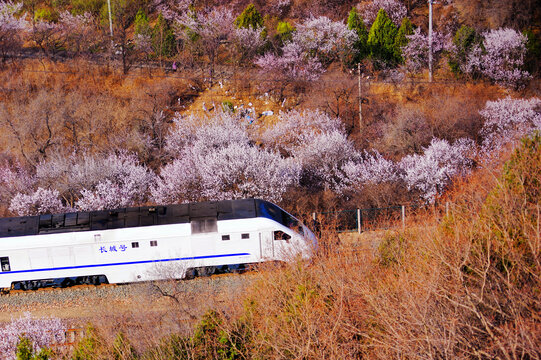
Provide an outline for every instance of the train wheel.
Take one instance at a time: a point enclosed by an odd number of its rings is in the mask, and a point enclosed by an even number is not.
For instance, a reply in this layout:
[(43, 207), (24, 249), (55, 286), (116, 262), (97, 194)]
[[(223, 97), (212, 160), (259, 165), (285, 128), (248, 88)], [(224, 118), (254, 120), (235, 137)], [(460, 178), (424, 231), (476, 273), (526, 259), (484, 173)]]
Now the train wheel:
[(212, 266), (206, 266), (208, 267), (203, 267), (197, 268), (197, 275), (203, 277), (210, 276), (215, 273), (216, 269), (216, 267)]
[(66, 288), (64, 287), (69, 287), (74, 285), (74, 281), (70, 278), (67, 278), (63, 279), (61, 283), (61, 287)]
[(188, 268), (185, 273), (184, 278), (184, 279), (189, 280), (193, 279), (197, 276), (197, 272), (195, 268)]

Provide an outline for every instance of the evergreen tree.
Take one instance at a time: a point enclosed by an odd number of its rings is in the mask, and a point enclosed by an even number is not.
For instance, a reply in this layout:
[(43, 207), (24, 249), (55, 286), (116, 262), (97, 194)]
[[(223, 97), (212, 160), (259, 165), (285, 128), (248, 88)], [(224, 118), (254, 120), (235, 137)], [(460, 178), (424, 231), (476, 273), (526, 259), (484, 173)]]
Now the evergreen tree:
[(259, 11), (255, 8), (254, 4), (249, 4), (245, 9), (236, 19), (234, 23), (237, 28), (251, 28), (253, 29), (262, 28), (264, 23), (263, 18)]
[(398, 30), (397, 28), (384, 10), (380, 8), (376, 19), (373, 24), (368, 35), (367, 45), (370, 49), (371, 57), (374, 59), (378, 59), (390, 64), (394, 64), (396, 61), (394, 48), (395, 40)]
[(369, 47), (367, 46), (368, 34), (366, 27), (362, 18), (357, 12), (356, 8), (354, 6), (348, 15), (347, 25), (348, 29), (356, 32), (358, 38), (353, 45), (354, 52), (352, 62), (356, 64), (358, 63), (368, 56), (370, 53)]
[(280, 21), (277, 26), (276, 33), (277, 31), (277, 36), (279, 40), (282, 45), (286, 42), (292, 40), (293, 33), (295, 30), (292, 25), (288, 22), (284, 22)]
[(456, 74), (462, 73), (461, 67), (467, 62), (468, 55), (472, 48), (476, 45), (481, 45), (482, 41), (482, 37), (472, 28), (465, 25), (463, 25), (457, 31), (453, 39), (453, 42), (455, 46), (455, 49), (449, 61), (449, 65), (452, 71)]
[(149, 24), (148, 17), (145, 12), (141, 9), (139, 9), (136, 15), (134, 23), (135, 29), (135, 34), (148, 35), (150, 35), (151, 31)]
[(174, 55), (176, 49), (175, 44), (176, 42), (175, 37), (171, 28), (161, 13), (160, 13), (157, 19), (156, 25), (154, 27), (152, 33), (152, 46), (155, 54), (159, 57), (163, 56), (168, 57)]
[(399, 29), (395, 38), (394, 45), (394, 57), (397, 62), (403, 63), (404, 61), (402, 54), (402, 48), (408, 44), (408, 40), (407, 35), (413, 35), (413, 26), (411, 22), (408, 18), (404, 18)]

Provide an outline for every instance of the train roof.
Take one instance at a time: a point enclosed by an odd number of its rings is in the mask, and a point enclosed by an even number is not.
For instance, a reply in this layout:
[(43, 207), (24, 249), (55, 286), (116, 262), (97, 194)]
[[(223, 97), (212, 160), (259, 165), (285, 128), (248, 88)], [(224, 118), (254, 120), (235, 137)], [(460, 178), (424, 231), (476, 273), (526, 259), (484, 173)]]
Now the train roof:
[(47, 214), (35, 216), (0, 218), (0, 237), (9, 237), (81, 231), (90, 231), (170, 224), (188, 223), (193, 220), (204, 218), (215, 218), (219, 220), (226, 220), (252, 218), (260, 216), (275, 218), (274, 213), (283, 211), (275, 205), (266, 201), (257, 199), (241, 199), (237, 200), (214, 201), (160, 206), (145, 206), (86, 212), (76, 212), (57, 214)]

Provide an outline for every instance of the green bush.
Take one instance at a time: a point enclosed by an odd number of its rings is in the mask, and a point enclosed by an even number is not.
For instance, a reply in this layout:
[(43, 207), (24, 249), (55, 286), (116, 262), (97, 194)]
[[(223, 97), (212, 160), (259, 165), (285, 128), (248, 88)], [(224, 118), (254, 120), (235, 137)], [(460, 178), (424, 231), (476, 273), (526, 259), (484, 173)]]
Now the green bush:
[(38, 20), (50, 22), (57, 22), (59, 18), (59, 16), (58, 12), (49, 8), (40, 8), (35, 11), (34, 18), (36, 21)]
[(100, 359), (100, 353), (102, 350), (103, 342), (97, 331), (94, 327), (88, 326), (85, 332), (85, 336), (77, 344), (72, 354), (71, 360), (95, 360)]
[(81, 15), (87, 12), (91, 13), (93, 16), (98, 17), (102, 8), (107, 6), (105, 0), (71, 0), (71, 5), (72, 13), (76, 15)]
[(154, 52), (157, 57), (170, 57), (174, 55), (176, 51), (176, 40), (173, 31), (168, 23), (160, 12), (157, 21), (152, 31), (152, 45)]
[(475, 45), (481, 45), (482, 39), (480, 35), (472, 28), (465, 25), (458, 29), (453, 39), (453, 42), (455, 46), (455, 52), (451, 56), (448, 63), (452, 71), (457, 75), (462, 73), (461, 69), (461, 65), (465, 64), (467, 60), (468, 55)]
[(251, 28), (253, 29), (262, 28), (264, 22), (262, 16), (256, 8), (254, 4), (249, 4), (244, 10), (236, 19), (234, 23), (237, 28)]
[(52, 355), (53, 355), (51, 350), (47, 348), (42, 348), (37, 354), (34, 350), (31, 340), (23, 336), (20, 339), (16, 349), (16, 360), (46, 360), (51, 359)]
[(404, 18), (399, 29), (395, 38), (394, 45), (394, 56), (396, 60), (400, 63), (404, 62), (402, 55), (402, 48), (408, 44), (408, 40), (406, 36), (413, 34), (413, 26), (411, 22), (408, 18)]
[(368, 36), (368, 32), (362, 18), (357, 12), (356, 8), (354, 6), (349, 14), (347, 21), (347, 26), (349, 30), (355, 31), (358, 37), (353, 46), (353, 54), (352, 58), (350, 62), (354, 64), (358, 63), (368, 56), (370, 54), (370, 50), (367, 44)]
[(116, 337), (113, 343), (113, 360), (135, 360), (139, 358), (135, 349), (129, 341), (125, 337), (124, 332), (119, 332)]
[(525, 64), (526, 68), (529, 72), (533, 74), (538, 71), (539, 62), (541, 58), (541, 42), (539, 38), (535, 33), (530, 30), (524, 30), (523, 35), (527, 37), (526, 47), (527, 51), (525, 59)]
[(231, 112), (231, 113), (235, 112), (234, 106), (232, 102), (228, 100), (222, 102), (222, 109), (226, 112)]
[(380, 60), (390, 65), (397, 63), (395, 56), (395, 40), (398, 30), (397, 28), (384, 10), (380, 9), (376, 18), (368, 34), (367, 44), (370, 49), (371, 57), (376, 60)]
[(294, 28), (289, 22), (285, 21), (284, 22), (280, 21), (277, 26), (276, 30), (279, 41), (283, 44), (288, 41), (291, 41), (293, 33), (295, 30)]
[(147, 14), (141, 9), (139, 9), (136, 15), (134, 23), (135, 29), (135, 34), (148, 35), (152, 34), (151, 33), (151, 29), (150, 28)]

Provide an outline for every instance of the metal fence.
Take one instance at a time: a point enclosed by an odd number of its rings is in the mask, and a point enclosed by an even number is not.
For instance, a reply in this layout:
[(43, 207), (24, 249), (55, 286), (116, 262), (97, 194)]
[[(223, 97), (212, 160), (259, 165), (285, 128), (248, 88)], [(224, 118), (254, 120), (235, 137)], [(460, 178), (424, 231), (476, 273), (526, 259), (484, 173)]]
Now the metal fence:
[(359, 232), (394, 228), (399, 227), (405, 227), (406, 215), (411, 211), (418, 207), (413, 205), (404, 205), (400, 206), (394, 206), (382, 208), (374, 208), (346, 210), (330, 212), (312, 213), (312, 220), (315, 227), (324, 226), (331, 226), (340, 232)]

